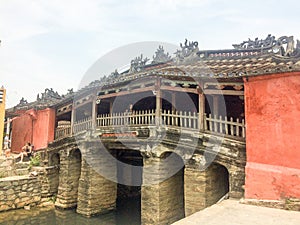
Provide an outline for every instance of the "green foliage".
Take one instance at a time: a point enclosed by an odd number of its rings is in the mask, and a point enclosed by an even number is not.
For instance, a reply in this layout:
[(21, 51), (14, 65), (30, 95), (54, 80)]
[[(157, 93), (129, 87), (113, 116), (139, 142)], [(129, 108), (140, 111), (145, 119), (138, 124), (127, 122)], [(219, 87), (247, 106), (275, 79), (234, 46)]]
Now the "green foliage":
[(52, 197), (48, 198), (49, 201), (55, 203), (57, 197), (55, 193)]
[(39, 166), (40, 164), (41, 157), (39, 153), (37, 153), (32, 157), (30, 159), (30, 165), (29, 163), (30, 168), (33, 166)]

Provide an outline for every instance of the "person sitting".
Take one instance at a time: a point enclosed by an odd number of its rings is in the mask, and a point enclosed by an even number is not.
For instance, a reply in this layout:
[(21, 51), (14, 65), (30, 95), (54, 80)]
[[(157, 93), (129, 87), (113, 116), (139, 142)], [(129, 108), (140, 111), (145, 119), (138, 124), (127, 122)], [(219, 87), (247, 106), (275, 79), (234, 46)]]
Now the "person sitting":
[(30, 158), (32, 154), (32, 148), (31, 143), (27, 142), (29, 143), (24, 144), (26, 145), (22, 147), (22, 152), (18, 155), (15, 157), (17, 158), (21, 157), (20, 161), (19, 162), (19, 163), (23, 162), (24, 155), (25, 156), (26, 156)]

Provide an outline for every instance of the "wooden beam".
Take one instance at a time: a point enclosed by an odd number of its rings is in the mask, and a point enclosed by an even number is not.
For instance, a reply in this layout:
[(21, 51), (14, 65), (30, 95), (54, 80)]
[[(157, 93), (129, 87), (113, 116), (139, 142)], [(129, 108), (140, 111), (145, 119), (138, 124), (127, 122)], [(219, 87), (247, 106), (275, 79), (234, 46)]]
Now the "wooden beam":
[(191, 93), (198, 94), (198, 92), (196, 88), (184, 88), (180, 87), (166, 86), (161, 86), (161, 90), (175, 91), (180, 92)]
[(227, 90), (211, 90), (205, 89), (204, 92), (204, 94), (209, 95), (229, 95), (242, 96), (244, 95), (244, 91)]
[(149, 91), (155, 90), (153, 86), (150, 87), (138, 88), (138, 89), (123, 91), (118, 92), (114, 93), (107, 94), (99, 96), (97, 97), (101, 99), (102, 99), (114, 97), (125, 95), (133, 94), (138, 93)]

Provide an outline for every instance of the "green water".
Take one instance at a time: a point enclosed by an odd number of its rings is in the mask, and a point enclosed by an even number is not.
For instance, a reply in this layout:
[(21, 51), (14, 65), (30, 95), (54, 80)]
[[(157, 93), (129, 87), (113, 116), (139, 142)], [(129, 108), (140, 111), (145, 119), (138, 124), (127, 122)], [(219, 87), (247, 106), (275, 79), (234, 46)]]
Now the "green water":
[(33, 225), (37, 224), (46, 225), (93, 225), (141, 225), (140, 216), (140, 201), (136, 199), (131, 199), (129, 200), (118, 201), (117, 206), (117, 210), (113, 212), (88, 218), (82, 216), (77, 214), (75, 210), (57, 210), (52, 208), (31, 208), (31, 210), (26, 210), (22, 209), (9, 211), (0, 213), (0, 224), (11, 225)]

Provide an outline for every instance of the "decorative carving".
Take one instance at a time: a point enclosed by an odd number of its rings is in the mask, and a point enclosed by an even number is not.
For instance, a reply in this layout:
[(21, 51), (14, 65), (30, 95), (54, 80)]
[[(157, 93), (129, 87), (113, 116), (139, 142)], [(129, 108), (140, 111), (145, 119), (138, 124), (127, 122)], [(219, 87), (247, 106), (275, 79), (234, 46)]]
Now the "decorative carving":
[(177, 50), (175, 53), (176, 57), (175, 56), (175, 61), (182, 61), (186, 59), (187, 58), (191, 59), (192, 58), (196, 57), (198, 58), (197, 54), (196, 54), (199, 50), (198, 46), (198, 42), (196, 41), (188, 42), (188, 41), (186, 38), (185, 41), (184, 46), (181, 42), (180, 44), (181, 50)]
[(61, 99), (61, 96), (57, 93), (59, 92), (54, 92), (52, 88), (48, 89), (50, 88), (46, 88), (44, 92), (45, 93), (41, 93), (41, 98), (39, 94), (37, 96), (37, 101), (41, 101), (56, 100)]
[(116, 68), (115, 71), (111, 73), (109, 77), (113, 79), (114, 79), (118, 78), (119, 74)]
[(147, 158), (154, 157), (160, 157), (160, 156), (162, 152), (158, 150), (160, 149), (156, 148), (159, 146), (155, 145), (151, 147), (149, 144), (148, 144), (145, 146), (141, 146), (141, 147), (140, 151), (143, 156)]
[(270, 48), (274, 46), (276, 42), (275, 37), (270, 34), (269, 34), (265, 40), (259, 40), (256, 37), (254, 41), (249, 38), (248, 37), (248, 41), (245, 41), (240, 44), (233, 44), (233, 47), (236, 49), (240, 49), (238, 50), (245, 49), (249, 49), (266, 48)]
[(154, 55), (153, 58), (152, 64), (166, 62), (171, 60), (171, 57), (168, 52), (167, 55), (164, 51), (164, 50), (163, 46), (159, 45), (159, 46), (155, 53), (155, 57)]
[(24, 98), (23, 96), (20, 100), (18, 105), (16, 106), (23, 106), (28, 104), (28, 101), (24, 99)]
[(71, 89), (66, 90), (69, 92), (66, 94), (73, 94), (74, 92), (72, 87)]
[(279, 38), (276, 41), (275, 37), (270, 34), (263, 40), (263, 39), (259, 40), (258, 38), (255, 38), (255, 40), (248, 39), (248, 41), (245, 41), (240, 44), (233, 44), (233, 47), (238, 50), (252, 49), (255, 50), (269, 50), (271, 49), (274, 53), (279, 54), (283, 56), (291, 56), (295, 55), (295, 50), (299, 48), (298, 43), (295, 48), (294, 44), (294, 40), (293, 36), (283, 36)]
[(143, 59), (143, 54), (140, 54), (142, 55), (135, 58), (136, 59), (131, 60), (131, 66), (129, 72), (130, 73), (138, 72), (142, 70), (145, 66), (147, 62), (148, 61), (150, 60), (146, 57), (147, 58)]

